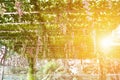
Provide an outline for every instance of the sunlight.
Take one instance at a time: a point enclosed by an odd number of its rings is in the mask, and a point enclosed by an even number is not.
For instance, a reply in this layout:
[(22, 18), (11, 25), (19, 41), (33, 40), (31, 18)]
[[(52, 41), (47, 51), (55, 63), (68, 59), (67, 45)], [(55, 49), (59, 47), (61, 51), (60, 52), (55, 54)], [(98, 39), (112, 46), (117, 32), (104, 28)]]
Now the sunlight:
[(109, 49), (111, 47), (113, 43), (112, 38), (108, 37), (103, 39), (102, 39), (100, 44), (103, 50), (104, 49)]

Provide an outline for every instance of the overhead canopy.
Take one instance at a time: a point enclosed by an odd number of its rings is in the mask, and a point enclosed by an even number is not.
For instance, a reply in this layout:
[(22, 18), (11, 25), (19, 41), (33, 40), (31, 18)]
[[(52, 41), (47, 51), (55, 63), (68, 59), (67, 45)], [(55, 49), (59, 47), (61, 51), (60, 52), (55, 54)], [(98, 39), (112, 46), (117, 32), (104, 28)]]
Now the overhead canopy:
[(23, 0), (16, 2), (13, 0), (5, 0), (7, 1), (2, 1), (0, 9), (3, 10), (0, 17), (0, 39), (2, 44), (5, 44), (11, 48), (17, 48), (16, 51), (22, 51), (25, 47), (26, 45), (29, 49), (26, 48), (28, 51), (34, 47), (34, 52), (35, 52), (39, 49), (38, 53), (40, 53), (40, 56), (50, 58), (66, 58), (64, 57), (74, 58), (89, 57), (94, 56), (95, 46), (96, 42), (97, 44), (96, 37), (98, 40), (102, 37), (106, 35), (116, 28), (119, 24), (120, 23), (119, 12), (119, 6), (120, 2), (112, 1), (95, 1), (97, 0), (91, 1), (81, 1), (77, 0), (73, 1), (60, 0), (56, 1), (52, 0), (53, 1), (35, 0), (36, 1), (28, 0)]

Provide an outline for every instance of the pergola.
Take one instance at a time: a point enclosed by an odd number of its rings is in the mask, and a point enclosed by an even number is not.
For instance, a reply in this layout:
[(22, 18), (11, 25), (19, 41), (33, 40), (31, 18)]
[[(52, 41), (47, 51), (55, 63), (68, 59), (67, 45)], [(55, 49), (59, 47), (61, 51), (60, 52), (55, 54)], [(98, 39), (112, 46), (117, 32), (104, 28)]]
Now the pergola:
[[(42, 3), (45, 5), (40, 4), (38, 5), (36, 0), (33, 1), (31, 0), (30, 1), (21, 3), (20, 1), (8, 0), (5, 1), (0, 1), (1, 8), (0, 15), (1, 15), (0, 20), (0, 42), (2, 46), (5, 46), (6, 54), (8, 50), (12, 50), (18, 54), (25, 56), (27, 55), (28, 59), (29, 57), (28, 61), (37, 60), (35, 59), (41, 58), (45, 59), (46, 58), (65, 58), (69, 59), (70, 58), (74, 59), (76, 58), (80, 59), (91, 58), (96, 57), (97, 53), (99, 53), (99, 48), (100, 48), (99, 44), (100, 38), (101, 38), (107, 34), (108, 34), (118, 25), (120, 21), (118, 15), (107, 12), (108, 10), (109, 12), (109, 8), (108, 8), (104, 11), (98, 11), (102, 9), (102, 5), (101, 8), (96, 9), (92, 6), (93, 10), (90, 11), (88, 5), (90, 1), (82, 2), (80, 2), (80, 4), (69, 2), (62, 6), (62, 5), (56, 3), (57, 7), (54, 5), (52, 9), (51, 8), (49, 4)], [(8, 7), (12, 7), (7, 5), (9, 4), (8, 3), (12, 5), (16, 9), (12, 8), (7, 11)], [(22, 11), (22, 8), (26, 3), (28, 7)], [(117, 19), (116, 23), (111, 24), (113, 23), (111, 22)], [(44, 6), (40, 9), (39, 10), (39, 6)], [(73, 6), (77, 9), (75, 9), (70, 6)], [(111, 17), (112, 15), (113, 19), (112, 21)], [(106, 16), (109, 19), (105, 19)], [(110, 18), (110, 22), (106, 22), (109, 20)], [(33, 6), (34, 8), (31, 7)], [(2, 63), (2, 58), (1, 61)]]

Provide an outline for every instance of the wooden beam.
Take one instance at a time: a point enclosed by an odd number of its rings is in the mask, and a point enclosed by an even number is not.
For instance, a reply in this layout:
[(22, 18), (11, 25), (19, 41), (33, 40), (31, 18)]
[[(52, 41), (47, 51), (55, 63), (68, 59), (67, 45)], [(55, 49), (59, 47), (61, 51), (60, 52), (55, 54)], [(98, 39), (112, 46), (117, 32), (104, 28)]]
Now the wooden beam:
[[(23, 12), (23, 14), (38, 14), (40, 12), (36, 11), (31, 11), (33, 12)], [(2, 14), (5, 15), (9, 15), (14, 14), (18, 14), (18, 12), (6, 12)]]

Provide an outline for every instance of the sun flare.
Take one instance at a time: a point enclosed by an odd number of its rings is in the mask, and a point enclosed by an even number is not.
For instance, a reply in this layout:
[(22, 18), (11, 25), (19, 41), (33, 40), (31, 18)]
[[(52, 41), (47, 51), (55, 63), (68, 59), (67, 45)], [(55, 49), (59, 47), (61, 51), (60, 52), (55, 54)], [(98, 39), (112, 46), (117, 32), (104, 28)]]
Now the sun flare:
[(113, 43), (112, 40), (112, 38), (108, 37), (103, 39), (102, 39), (100, 44), (103, 49), (107, 49), (111, 47)]

